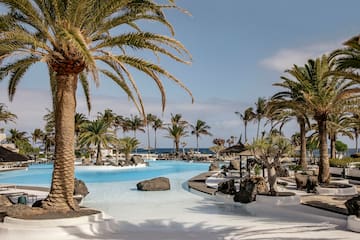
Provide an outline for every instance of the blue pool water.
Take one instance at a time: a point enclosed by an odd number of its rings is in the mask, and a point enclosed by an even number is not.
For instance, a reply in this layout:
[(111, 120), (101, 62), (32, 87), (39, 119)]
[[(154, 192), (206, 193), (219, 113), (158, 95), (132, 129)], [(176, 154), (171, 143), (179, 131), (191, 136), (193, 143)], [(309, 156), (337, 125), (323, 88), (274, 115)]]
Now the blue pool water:
[[(209, 164), (203, 163), (190, 163), (182, 161), (154, 161), (149, 163), (149, 167), (128, 169), (102, 170), (104, 169), (97, 170), (79, 167), (76, 167), (75, 173), (76, 177), (88, 183), (103, 183), (118, 182), (135, 181), (157, 177), (162, 176), (193, 176), (201, 172), (207, 171)], [(51, 182), (52, 164), (41, 164), (39, 165), (33, 165), (29, 166), (28, 170), (23, 170), (0, 173), (0, 183), (6, 183), (49, 186)]]

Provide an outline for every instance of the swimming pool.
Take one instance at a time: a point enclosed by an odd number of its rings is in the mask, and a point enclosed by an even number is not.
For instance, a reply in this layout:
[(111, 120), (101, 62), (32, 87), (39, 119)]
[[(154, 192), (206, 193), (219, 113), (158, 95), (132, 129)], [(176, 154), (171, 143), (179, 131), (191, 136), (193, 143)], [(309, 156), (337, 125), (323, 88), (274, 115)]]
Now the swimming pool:
[[(148, 167), (135, 168), (129, 169), (113, 168), (109, 169), (99, 168), (97, 171), (96, 166), (90, 168), (78, 166), (75, 170), (75, 177), (89, 183), (103, 183), (118, 182), (137, 181), (162, 176), (174, 178), (182, 178), (185, 176), (193, 176), (201, 172), (207, 171), (209, 164), (203, 163), (192, 163), (181, 161), (150, 161)], [(53, 168), (52, 164), (40, 164), (36, 165), (30, 165), (28, 170), (22, 170), (7, 172), (0, 172), (0, 183), (24, 184), (29, 185), (35, 185), (50, 186), (51, 180), (51, 176)]]

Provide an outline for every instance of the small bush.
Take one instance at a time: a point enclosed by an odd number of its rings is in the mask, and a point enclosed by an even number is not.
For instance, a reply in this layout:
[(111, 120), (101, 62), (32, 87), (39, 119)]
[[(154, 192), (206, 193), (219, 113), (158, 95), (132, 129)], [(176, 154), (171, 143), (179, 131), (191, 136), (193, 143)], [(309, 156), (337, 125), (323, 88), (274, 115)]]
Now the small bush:
[(295, 171), (295, 172), (303, 170), (301, 165), (290, 165), (289, 168), (289, 170)]
[(333, 167), (347, 167), (348, 164), (354, 162), (360, 162), (360, 158), (344, 157), (346, 158), (338, 159), (330, 159), (330, 166)]

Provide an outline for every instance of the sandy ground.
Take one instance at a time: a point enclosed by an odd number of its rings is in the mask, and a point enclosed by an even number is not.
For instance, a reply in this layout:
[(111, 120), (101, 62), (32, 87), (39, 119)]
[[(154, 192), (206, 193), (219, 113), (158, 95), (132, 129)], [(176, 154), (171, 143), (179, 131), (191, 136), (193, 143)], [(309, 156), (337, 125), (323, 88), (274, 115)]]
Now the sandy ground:
[(160, 240), (164, 239), (173, 240), (216, 240), (255, 239), (259, 240), (276, 239), (293, 239), (297, 240), (306, 239), (337, 239), (356, 240), (360, 239), (360, 234), (352, 232), (346, 230), (346, 216), (337, 214), (306, 206), (290, 206), (284, 207), (268, 206), (255, 203), (239, 206), (217, 202), (203, 196), (188, 192), (181, 187), (185, 180), (197, 174), (190, 174), (172, 181), (172, 190), (163, 192), (140, 192), (136, 190), (136, 182), (108, 183), (96, 183), (88, 184), (90, 195), (84, 200), (84, 205), (101, 210), (115, 219), (109, 219), (93, 221), (89, 224), (75, 224), (56, 228), (47, 226), (40, 227), (35, 224), (29, 226), (18, 224), (14, 225), (0, 224), (0, 240), (23, 239), (26, 235), (26, 240), (59, 239), (103, 239), (110, 240), (114, 239), (127, 240)]

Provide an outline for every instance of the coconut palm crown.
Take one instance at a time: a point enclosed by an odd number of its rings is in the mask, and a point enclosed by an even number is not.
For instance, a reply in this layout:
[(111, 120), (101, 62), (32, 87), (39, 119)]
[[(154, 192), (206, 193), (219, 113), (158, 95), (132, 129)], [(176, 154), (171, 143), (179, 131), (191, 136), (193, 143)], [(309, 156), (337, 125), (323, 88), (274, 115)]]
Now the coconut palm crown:
[[(166, 100), (164, 87), (161, 77), (170, 79), (182, 87), (191, 95), (190, 91), (177, 78), (160, 66), (152, 62), (128, 53), (128, 49), (133, 49), (132, 54), (136, 54), (138, 50), (154, 52), (157, 56), (164, 55), (178, 62), (187, 63), (191, 60), (190, 55), (183, 45), (173, 37), (174, 29), (165, 17), (163, 9), (178, 9), (173, 0), (166, 4), (158, 4), (151, 0), (109, 0), (105, 1), (95, 0), (0, 0), (0, 6), (9, 11), (0, 16), (0, 80), (9, 79), (8, 93), (11, 101), (19, 83), (29, 68), (39, 62), (47, 64), (53, 99), (53, 106), (55, 113), (56, 136), (55, 161), (50, 192), (46, 200), (42, 204), (43, 208), (67, 211), (78, 209), (73, 199), (74, 179), (74, 117), (76, 106), (76, 92), (78, 81), (82, 86), (90, 109), (89, 88), (89, 78), (99, 84), (100, 74), (115, 82), (135, 104), (141, 113), (145, 115), (143, 104), (137, 85), (130, 69), (139, 70), (153, 80), (160, 90), (162, 97), (162, 104), (164, 110)], [(138, 20), (143, 20), (160, 23), (168, 29), (172, 36), (143, 31)]]

